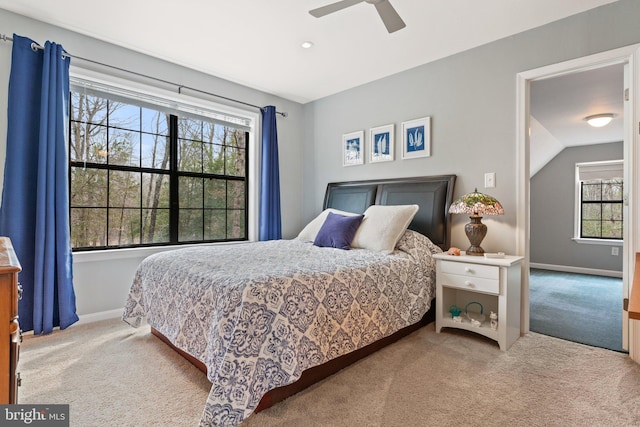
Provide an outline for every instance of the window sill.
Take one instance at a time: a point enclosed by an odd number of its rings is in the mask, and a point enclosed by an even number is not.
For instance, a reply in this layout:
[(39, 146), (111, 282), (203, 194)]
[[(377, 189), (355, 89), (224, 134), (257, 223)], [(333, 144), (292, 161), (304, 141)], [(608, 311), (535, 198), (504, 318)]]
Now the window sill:
[(600, 239), (578, 238), (574, 238), (570, 239), (577, 243), (582, 244), (602, 245), (615, 246), (623, 246), (624, 243), (623, 240), (605, 239)]
[(106, 250), (84, 251), (73, 252), (73, 262), (78, 263), (104, 261), (120, 259), (145, 258), (153, 254), (163, 252), (190, 247), (205, 246), (219, 246), (245, 244), (250, 241), (239, 241), (237, 242), (205, 243), (182, 245), (161, 246), (134, 248), (112, 249)]

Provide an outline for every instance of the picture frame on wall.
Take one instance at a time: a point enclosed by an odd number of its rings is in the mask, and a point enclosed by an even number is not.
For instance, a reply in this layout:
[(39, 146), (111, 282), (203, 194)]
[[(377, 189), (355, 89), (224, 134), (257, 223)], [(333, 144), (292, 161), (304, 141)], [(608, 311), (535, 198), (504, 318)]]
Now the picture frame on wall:
[(370, 129), (369, 145), (370, 161), (372, 163), (391, 161), (394, 161), (395, 145), (395, 125), (393, 124), (386, 125), (377, 127)]
[(410, 159), (424, 157), (429, 157), (431, 154), (431, 134), (430, 129), (431, 121), (431, 117), (425, 117), (404, 122), (402, 122), (402, 159)]
[(364, 161), (364, 131), (358, 131), (349, 133), (343, 135), (342, 140), (342, 148), (343, 166), (363, 165)]

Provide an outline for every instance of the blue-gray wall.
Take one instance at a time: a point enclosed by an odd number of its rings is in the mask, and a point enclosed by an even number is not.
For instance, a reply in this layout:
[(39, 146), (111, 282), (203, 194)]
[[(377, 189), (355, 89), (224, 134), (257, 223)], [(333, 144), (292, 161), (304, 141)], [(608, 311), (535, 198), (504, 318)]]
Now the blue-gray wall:
[[(311, 219), (320, 209), (326, 184), (331, 181), (453, 173), (458, 175), (455, 194), (459, 196), (475, 189), (483, 190), (484, 172), (495, 172), (497, 187), (485, 190), (504, 204), (505, 216), (484, 218), (489, 231), (482, 245), (488, 251), (516, 252), (516, 185), (518, 174), (516, 136), (516, 75), (520, 72), (640, 42), (640, 0), (621, 0), (611, 4), (430, 63), (305, 105), (306, 127), (309, 133), (305, 154), (305, 185), (310, 191), (305, 194), (305, 220)], [(396, 161), (342, 168), (340, 155), (341, 135), (347, 132), (393, 123), (399, 128), (401, 122), (425, 116), (432, 116), (432, 156), (428, 158), (400, 160), (400, 144), (396, 145)], [(462, 215), (455, 215), (452, 245), (464, 248), (469, 245), (462, 227), (469, 220)], [(400, 131), (395, 136), (399, 143)]]
[(619, 247), (619, 256), (611, 256), (611, 245), (577, 243), (571, 239), (574, 235), (575, 179), (575, 163), (623, 159), (623, 142), (565, 148), (530, 180), (530, 211), (531, 215), (530, 262), (565, 267), (571, 267), (622, 272), (622, 248)]

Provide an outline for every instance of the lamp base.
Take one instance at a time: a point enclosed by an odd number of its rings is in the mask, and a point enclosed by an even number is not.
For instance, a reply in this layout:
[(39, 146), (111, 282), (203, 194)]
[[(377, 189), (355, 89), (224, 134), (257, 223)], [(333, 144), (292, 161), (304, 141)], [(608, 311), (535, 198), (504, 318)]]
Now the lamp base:
[(483, 248), (480, 246), (474, 246), (472, 245), (466, 250), (465, 255), (478, 256), (483, 256), (485, 252)]
[(466, 255), (479, 256), (484, 256), (484, 251), (480, 244), (486, 235), (487, 231), (487, 226), (481, 222), (482, 217), (476, 214), (470, 217), (471, 221), (465, 225), (465, 232), (471, 244), (471, 245), (466, 251)]

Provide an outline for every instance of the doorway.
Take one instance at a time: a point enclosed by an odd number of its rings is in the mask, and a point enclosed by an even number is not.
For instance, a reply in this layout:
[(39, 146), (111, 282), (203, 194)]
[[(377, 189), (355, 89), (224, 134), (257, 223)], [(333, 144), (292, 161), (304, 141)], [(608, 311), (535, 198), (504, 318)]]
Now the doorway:
[[(517, 200), (518, 204), (517, 223), (517, 241), (518, 253), (524, 256), (523, 272), (521, 333), (530, 332), (530, 308), (529, 269), (531, 261), (530, 240), (531, 236), (530, 163), (530, 91), (532, 82), (548, 79), (582, 71), (618, 64), (626, 64), (626, 75), (635, 77), (638, 73), (636, 61), (638, 46), (630, 46), (524, 72), (517, 74), (517, 127), (518, 161), (519, 168)], [(629, 238), (637, 233), (637, 219), (633, 202), (635, 199), (637, 174), (634, 172), (637, 154), (633, 147), (636, 140), (633, 130), (633, 123), (637, 122), (635, 110), (630, 107), (637, 101), (635, 78), (625, 82), (625, 93), (629, 101), (625, 103), (625, 116), (629, 119), (624, 121), (624, 155), (625, 165), (624, 214), (625, 219), (624, 242), (629, 243), (622, 246), (622, 259), (623, 297), (628, 298), (631, 259), (631, 254), (635, 253), (635, 246)], [(629, 338), (628, 317), (627, 312), (622, 312), (623, 348), (628, 349), (629, 342), (633, 345), (634, 337)]]
[[(530, 245), (530, 293), (531, 309), (530, 322), (532, 331), (594, 346), (622, 351), (622, 243), (623, 217), (622, 213), (624, 140), (624, 62), (576, 71), (560, 76), (534, 80), (530, 84)], [(597, 127), (590, 125), (585, 118), (595, 116), (612, 118), (606, 125)]]

